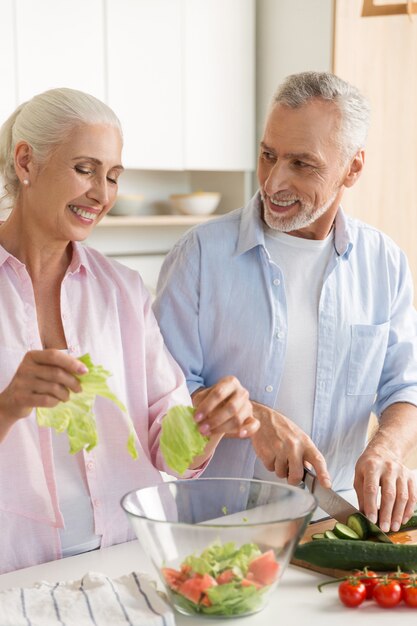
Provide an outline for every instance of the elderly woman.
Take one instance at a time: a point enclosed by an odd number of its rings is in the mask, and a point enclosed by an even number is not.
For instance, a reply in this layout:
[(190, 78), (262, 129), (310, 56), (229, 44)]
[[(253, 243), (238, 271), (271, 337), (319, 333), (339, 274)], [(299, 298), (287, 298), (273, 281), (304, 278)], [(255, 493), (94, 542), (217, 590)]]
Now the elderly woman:
[[(173, 404), (191, 404), (182, 372), (165, 348), (152, 312), (150, 297), (137, 273), (80, 244), (111, 208), (116, 198), (121, 166), (122, 132), (116, 115), (104, 104), (86, 93), (68, 89), (54, 89), (39, 95), (19, 107), (0, 129), (0, 170), (7, 200), (12, 208), (9, 218), (0, 225), (0, 478), (1, 573), (7, 571), (128, 540), (133, 537), (118, 501), (126, 491), (162, 481), (158, 470), (168, 471), (159, 450), (161, 419)], [(88, 352), (94, 362), (113, 373), (109, 386), (125, 405), (133, 421), (139, 458), (135, 462), (126, 452), (126, 417), (116, 405), (99, 396), (94, 408), (100, 442), (93, 451), (69, 455), (67, 438), (37, 424), (35, 412), (36, 407), (53, 407), (81, 389), (77, 375), (87, 372), (78, 356)], [(196, 409), (201, 432), (211, 435), (203, 455), (195, 460), (186, 477), (198, 476), (224, 433), (238, 432), (242, 438), (253, 435), (258, 425), (252, 414), (247, 392), (230, 376), (215, 396), (208, 394)]]

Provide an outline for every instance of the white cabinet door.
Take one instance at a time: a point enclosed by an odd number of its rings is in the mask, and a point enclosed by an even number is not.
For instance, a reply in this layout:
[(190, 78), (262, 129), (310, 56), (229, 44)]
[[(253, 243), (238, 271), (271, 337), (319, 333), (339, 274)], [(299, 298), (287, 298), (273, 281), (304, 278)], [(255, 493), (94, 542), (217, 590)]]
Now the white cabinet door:
[(16, 80), (15, 71), (15, 58), (14, 54), (15, 38), (14, 19), (13, 4), (14, 0), (3, 0), (1, 4), (0, 35), (0, 82), (1, 86), (0, 109), (0, 126), (15, 109), (17, 105)]
[(17, 44), (17, 54), (16, 65), (18, 85), (18, 98), (20, 102), (26, 100), (47, 89), (58, 87), (68, 87), (83, 90), (103, 100), (105, 95), (104, 37), (102, 0), (15, 0), (16, 10)]
[(255, 110), (255, 0), (185, 0), (185, 92), (184, 115), (186, 120), (185, 131), (185, 169), (196, 170), (250, 170), (254, 169)]
[(109, 103), (121, 120), (125, 137), (123, 159), (125, 167), (141, 169), (169, 170), (182, 169), (184, 163), (183, 152), (182, 65), (182, 0), (107, 0), (108, 59), (108, 85)]

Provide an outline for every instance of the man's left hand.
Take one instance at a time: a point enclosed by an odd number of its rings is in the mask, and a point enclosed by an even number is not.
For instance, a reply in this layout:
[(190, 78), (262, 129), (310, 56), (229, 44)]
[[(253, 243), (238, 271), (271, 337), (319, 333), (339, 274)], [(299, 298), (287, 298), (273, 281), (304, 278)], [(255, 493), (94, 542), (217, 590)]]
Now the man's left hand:
[[(373, 445), (372, 441), (359, 458), (355, 468), (354, 486), (358, 497), (359, 507), (371, 521), (378, 524), (382, 531), (398, 531), (401, 524), (406, 523), (413, 514), (417, 499), (417, 486), (414, 474), (395, 456), (391, 450), (377, 443)], [(381, 495), (379, 515), (377, 499), (380, 488)]]

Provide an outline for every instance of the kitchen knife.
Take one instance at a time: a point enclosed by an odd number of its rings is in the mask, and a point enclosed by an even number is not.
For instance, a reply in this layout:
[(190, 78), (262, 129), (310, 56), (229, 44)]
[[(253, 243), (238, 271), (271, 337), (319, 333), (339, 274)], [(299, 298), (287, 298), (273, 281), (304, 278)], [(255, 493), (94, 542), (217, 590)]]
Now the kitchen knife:
[(311, 470), (304, 468), (304, 472), (303, 481), (311, 493), (315, 496), (319, 506), (333, 518), (342, 523), (347, 524), (347, 518), (352, 514), (358, 515), (365, 519), (370, 532), (370, 536), (377, 541), (388, 543), (393, 543), (391, 539), (375, 524), (374, 524), (361, 512), (341, 496), (330, 488), (326, 488), (321, 485), (316, 476)]

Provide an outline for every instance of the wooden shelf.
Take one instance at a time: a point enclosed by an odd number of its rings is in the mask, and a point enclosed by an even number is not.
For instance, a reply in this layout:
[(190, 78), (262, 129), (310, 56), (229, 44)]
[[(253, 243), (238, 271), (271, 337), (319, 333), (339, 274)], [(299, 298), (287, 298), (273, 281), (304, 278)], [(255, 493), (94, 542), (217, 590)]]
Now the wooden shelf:
[(202, 216), (180, 215), (149, 215), (127, 216), (115, 216), (107, 215), (98, 225), (98, 227), (104, 227), (149, 226), (193, 226), (213, 219), (217, 215)]

